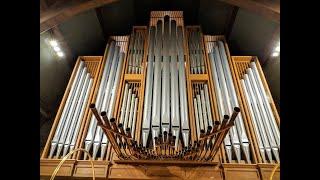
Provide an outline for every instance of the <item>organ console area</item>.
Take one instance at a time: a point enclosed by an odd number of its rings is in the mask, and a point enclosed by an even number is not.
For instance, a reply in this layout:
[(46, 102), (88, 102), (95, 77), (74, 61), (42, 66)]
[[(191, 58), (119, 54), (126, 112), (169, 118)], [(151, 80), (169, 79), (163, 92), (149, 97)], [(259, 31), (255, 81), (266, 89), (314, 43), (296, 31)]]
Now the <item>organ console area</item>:
[[(60, 178), (83, 179), (92, 179), (92, 161), (96, 178), (121, 179), (152, 179), (156, 178), (171, 179), (269, 179), (273, 169), (280, 161), (280, 119), (258, 59), (253, 56), (231, 56), (224, 35), (203, 35), (200, 26), (184, 26), (183, 11), (151, 11), (149, 26), (133, 26), (131, 35), (121, 36), (110, 36), (103, 56), (79, 56), (57, 113), (45, 147), (40, 159), (40, 177), (48, 180), (64, 156), (69, 155), (56, 174)], [(274, 179), (280, 179), (279, 167), (275, 172)]]

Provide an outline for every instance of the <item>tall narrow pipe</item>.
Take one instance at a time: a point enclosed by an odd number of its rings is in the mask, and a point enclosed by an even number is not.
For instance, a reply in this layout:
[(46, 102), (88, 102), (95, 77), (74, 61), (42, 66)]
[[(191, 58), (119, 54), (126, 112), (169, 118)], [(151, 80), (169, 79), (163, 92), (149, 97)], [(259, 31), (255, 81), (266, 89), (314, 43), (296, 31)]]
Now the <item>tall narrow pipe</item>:
[(67, 154), (71, 141), (71, 139), (73, 135), (77, 121), (81, 121), (81, 119), (79, 119), (79, 116), (81, 112), (82, 108), (83, 101), (85, 100), (86, 92), (88, 91), (88, 87), (90, 79), (90, 74), (88, 73), (87, 72), (84, 83), (81, 89), (80, 95), (76, 106), (75, 109), (73, 116), (71, 120), (71, 123), (68, 130), (67, 130), (68, 132), (65, 139), (64, 144), (64, 146), (62, 156), (64, 156)]
[(250, 68), (247, 71), (249, 75), (247, 76), (245, 76), (245, 78), (249, 77), (249, 80), (251, 84), (253, 90), (254, 96), (257, 100), (258, 108), (262, 115), (262, 121), (266, 129), (266, 130), (269, 140), (271, 147), (271, 149), (278, 162), (279, 162), (279, 153), (278, 144), (276, 143), (274, 134), (272, 131), (270, 123), (267, 116), (266, 111), (263, 105), (262, 100), (260, 95), (256, 84)]
[(248, 94), (248, 98), (249, 96), (252, 102), (253, 108), (253, 110), (255, 115), (258, 128), (261, 134), (262, 141), (264, 145), (265, 149), (265, 151), (269, 160), (272, 161), (271, 148), (269, 140), (269, 136), (264, 126), (261, 114), (258, 107), (256, 98), (254, 95), (254, 91), (248, 76), (246, 73), (244, 76), (244, 80)]
[(74, 115), (74, 114), (82, 88), (85, 81), (88, 76), (87, 75), (87, 68), (85, 67), (82, 72), (81, 77), (80, 75), (80, 80), (75, 92), (73, 101), (72, 102), (70, 107), (69, 112), (66, 118), (66, 121), (63, 127), (62, 133), (58, 141), (58, 145), (56, 154), (56, 158), (58, 158), (60, 155), (65, 140), (70, 126), (70, 124)]
[[(115, 45), (115, 41), (111, 41), (110, 45), (108, 47), (107, 45), (106, 51), (108, 51), (107, 55), (103, 69), (103, 73), (101, 79), (97, 96), (96, 102), (95, 102), (97, 109), (101, 109), (102, 102), (105, 94), (105, 89), (109, 75), (110, 70), (112, 62), (112, 58), (114, 53)], [(96, 130), (97, 125), (97, 121), (95, 117), (95, 116), (92, 115), (90, 122), (89, 128), (86, 136), (85, 143), (85, 150), (89, 151), (91, 149), (93, 142)], [(87, 154), (85, 152), (84, 157), (85, 160), (87, 158)]]
[[(107, 115), (110, 119), (111, 118), (114, 112), (116, 97), (116, 90), (117, 90), (120, 83), (119, 84), (121, 74), (122, 66), (124, 59), (125, 55), (124, 52), (121, 52), (119, 56), (119, 61), (117, 66), (116, 71), (115, 77), (111, 92), (111, 96), (108, 109), (107, 111)], [(101, 153), (100, 157), (103, 159), (106, 152), (107, 147), (108, 143), (108, 140), (106, 134), (103, 134), (102, 142), (101, 147)]]
[[(242, 88), (244, 91), (245, 98), (249, 108), (250, 117), (251, 117), (253, 123), (255, 134), (256, 134), (257, 142), (260, 152), (260, 154), (262, 158), (263, 163), (266, 163), (265, 148), (263, 144), (262, 143), (262, 139), (260, 133), (260, 131), (258, 127), (257, 120), (257, 116), (253, 110), (254, 106), (250, 99), (247, 88), (246, 87), (245, 83), (243, 79), (240, 79)], [(264, 137), (264, 141), (266, 141), (266, 137)]]
[[(214, 52), (210, 52), (212, 53), (209, 53), (209, 57), (212, 71), (212, 75), (214, 83), (215, 92), (217, 93), (218, 109), (219, 118), (221, 118), (221, 120), (226, 113), (226, 111), (223, 104), (223, 101), (221, 93), (221, 89), (220, 84), (218, 79), (218, 75), (215, 63), (216, 59), (215, 60)], [(232, 160), (232, 154), (231, 147), (230, 136), (229, 132), (228, 132), (224, 140), (225, 148), (229, 162), (233, 161)]]
[[(232, 78), (232, 76), (226, 53), (223, 42), (222, 41), (218, 41), (218, 46), (221, 58), (221, 62), (225, 76), (226, 76), (226, 82), (230, 97), (232, 107), (239, 107), (239, 105), (235, 89)], [(249, 145), (249, 141), (246, 132), (243, 122), (243, 118), (240, 112), (235, 122), (236, 124), (235, 128), (236, 127), (241, 145), (242, 148), (246, 159), (250, 164), (251, 158), (250, 160)]]
[[(226, 112), (230, 115), (232, 114), (232, 109), (230, 97), (227, 86), (225, 74), (224, 74), (219, 51), (217, 46), (215, 46), (214, 49), (215, 55), (217, 71), (219, 76), (218, 76), (221, 89), (221, 93), (223, 97), (224, 101), (223, 100)], [(240, 162), (241, 158), (240, 143), (239, 138), (236, 127), (234, 125), (232, 128), (231, 126), (230, 132), (232, 145), (234, 149), (236, 156), (238, 162)]]
[(154, 68), (155, 66), (154, 73), (153, 94), (152, 117), (152, 133), (153, 145), (155, 145), (154, 138), (154, 137), (158, 136), (158, 135), (160, 131), (160, 109), (161, 85), (161, 63), (162, 55), (161, 57), (162, 51), (162, 21), (158, 21), (157, 25), (156, 34), (157, 38), (155, 47), (155, 61)]
[[(110, 104), (111, 94), (112, 87), (114, 83), (114, 81), (117, 65), (119, 61), (119, 55), (120, 47), (116, 45), (114, 55), (113, 53), (112, 63), (109, 76), (107, 82), (106, 88), (105, 91), (105, 95), (104, 95), (100, 111), (106, 111), (107, 113)], [(99, 148), (101, 147), (101, 144), (103, 136), (103, 129), (102, 131), (101, 127), (97, 127), (97, 128), (94, 140), (93, 149), (93, 159), (95, 159), (97, 153)], [(108, 117), (109, 120), (112, 117)]]
[(135, 138), (135, 131), (136, 131), (135, 127), (137, 119), (137, 115), (138, 101), (138, 97), (135, 98), (134, 107), (134, 112), (133, 117), (132, 126), (129, 127), (132, 129), (132, 138)]
[(257, 86), (260, 91), (261, 96), (264, 104), (266, 108), (267, 114), (271, 122), (271, 127), (273, 130), (275, 137), (275, 139), (278, 145), (279, 150), (280, 148), (280, 134), (279, 129), (277, 124), (272, 110), (270, 106), (270, 104), (268, 100), (268, 96), (266, 94), (264, 87), (262, 83), (262, 80), (256, 66), (255, 62), (251, 62), (250, 64), (251, 70), (252, 68), (252, 73), (257, 83)]
[(153, 72), (154, 66), (153, 68), (154, 60), (154, 50), (155, 28), (156, 27), (152, 26), (149, 31), (149, 48), (148, 53), (147, 72), (146, 83), (145, 94), (144, 109), (143, 114), (142, 133), (142, 137), (143, 147), (146, 147), (148, 137), (149, 137), (150, 128), (151, 120), (151, 110), (153, 86)]
[(185, 67), (184, 54), (184, 47), (182, 27), (178, 26), (177, 30), (178, 40), (177, 45), (178, 43), (178, 52), (179, 72), (179, 83), (180, 103), (180, 109), (181, 121), (182, 135), (184, 146), (188, 146), (189, 144), (189, 133), (190, 131), (189, 126), (188, 109), (187, 102), (186, 83)]
[(81, 74), (83, 70), (84, 62), (82, 61), (80, 61), (78, 68), (76, 72), (75, 77), (72, 83), (67, 99), (65, 104), (57, 127), (53, 138), (51, 142), (51, 146), (48, 158), (52, 158), (54, 152), (57, 146), (58, 141), (61, 134), (61, 132), (63, 128), (67, 114), (71, 105), (71, 103), (74, 97), (75, 90), (78, 85), (78, 84), (80, 77)]
[(89, 97), (90, 91), (93, 83), (93, 79), (91, 78), (89, 83), (88, 88), (86, 92), (84, 100), (82, 104), (81, 111), (79, 116), (79, 120), (77, 121), (75, 129), (71, 140), (69, 152), (72, 152), (70, 151), (74, 150), (77, 137), (78, 137), (78, 131), (79, 133), (81, 123), (80, 119), (83, 119), (84, 114), (87, 106), (87, 104)]

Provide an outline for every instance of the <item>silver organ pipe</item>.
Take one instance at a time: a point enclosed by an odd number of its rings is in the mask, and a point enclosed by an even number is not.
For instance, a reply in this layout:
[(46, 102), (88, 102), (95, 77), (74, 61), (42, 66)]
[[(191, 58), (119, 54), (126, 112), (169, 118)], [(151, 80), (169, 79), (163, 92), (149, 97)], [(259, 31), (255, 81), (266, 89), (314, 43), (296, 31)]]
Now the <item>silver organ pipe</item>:
[(80, 92), (78, 101), (75, 107), (75, 112), (74, 110), (73, 116), (70, 123), (71, 123), (67, 131), (68, 131), (67, 136), (66, 134), (66, 138), (64, 141), (64, 146), (62, 156), (65, 156), (67, 153), (70, 146), (71, 138), (74, 132), (75, 127), (77, 120), (78, 122), (80, 112), (82, 108), (81, 109), (82, 103), (83, 101), (85, 96), (88, 89), (88, 87), (90, 80), (90, 75), (91, 74), (87, 73), (85, 79), (84, 84), (83, 82), (83, 87), (81, 88), (81, 92)]
[(182, 139), (185, 147), (189, 145), (189, 132), (190, 134), (189, 123), (188, 111), (187, 100), (186, 83), (185, 64), (184, 55), (183, 34), (182, 27), (178, 25), (177, 30), (177, 35), (178, 39), (177, 43), (178, 51), (178, 57), (179, 81), (179, 89), (180, 107), (181, 125)]
[(80, 77), (79, 83), (77, 87), (75, 92), (73, 101), (72, 102), (67, 116), (66, 121), (63, 128), (62, 133), (59, 139), (58, 144), (56, 155), (56, 158), (59, 158), (61, 152), (69, 129), (72, 118), (74, 114), (75, 109), (80, 96), (81, 90), (85, 81), (87, 74), (87, 69), (85, 66)]
[(175, 21), (171, 21), (170, 38), (171, 38), (169, 42), (170, 42), (169, 48), (170, 52), (170, 81), (171, 103), (171, 127), (172, 135), (176, 137), (175, 142), (175, 148), (177, 149), (180, 131), (180, 118), (179, 105), (179, 101), (178, 96), (179, 98), (178, 79), (177, 59), (176, 48), (176, 42), (177, 38), (176, 23)]
[(144, 108), (143, 115), (142, 134), (142, 143), (145, 148), (147, 144), (147, 140), (149, 136), (151, 120), (151, 109), (152, 99), (152, 95), (153, 89), (152, 91), (153, 83), (153, 74), (154, 66), (153, 68), (154, 60), (154, 49), (155, 43), (154, 45), (155, 37), (155, 28), (153, 25), (149, 30), (149, 45), (148, 56), (146, 82), (145, 95)]
[(249, 79), (251, 87), (252, 87), (253, 91), (253, 96), (256, 100), (258, 106), (257, 106), (261, 115), (262, 119), (261, 117), (265, 130), (266, 128), (267, 137), (268, 137), (271, 148), (271, 150), (278, 163), (280, 159), (279, 156), (279, 146), (276, 141), (276, 137), (274, 132), (271, 126), (271, 122), (269, 122), (273, 119), (268, 119), (267, 113), (264, 105), (262, 101), (261, 95), (259, 91), (255, 80), (252, 73), (251, 68), (250, 68), (246, 70), (248, 74), (249, 75), (245, 74), (245, 80), (248, 79)]
[[(233, 107), (239, 107), (239, 105), (235, 89), (233, 82), (232, 77), (230, 70), (230, 68), (227, 57), (223, 42), (222, 41), (218, 41), (218, 45), (221, 57), (221, 62), (225, 76), (226, 76), (226, 82), (228, 89), (231, 101), (232, 108)], [(245, 156), (245, 158), (248, 163), (251, 163), (250, 155), (249, 150), (249, 142), (244, 125), (241, 113), (237, 116), (236, 124), (236, 128), (238, 132), (239, 140), (240, 138), (241, 147)]]
[[(115, 41), (111, 41), (110, 45), (107, 45), (107, 49), (108, 51), (105, 63), (103, 67), (103, 72), (99, 86), (99, 88), (96, 101), (95, 104), (97, 108), (97, 109), (101, 110), (102, 102), (105, 94), (105, 90), (110, 70), (112, 61), (111, 60), (111, 59), (113, 56), (114, 51), (115, 47)], [(90, 151), (90, 150), (92, 146), (95, 135), (95, 134), (97, 127), (97, 121), (95, 117), (95, 116), (92, 115), (90, 122), (89, 128), (86, 136), (85, 143), (85, 150)], [(87, 155), (85, 152), (84, 157), (85, 160), (87, 156)]]
[(155, 52), (154, 51), (155, 55), (154, 74), (153, 92), (153, 96), (152, 101), (153, 101), (152, 108), (152, 136), (153, 144), (155, 144), (154, 138), (158, 136), (160, 132), (160, 109), (161, 85), (161, 63), (162, 55), (161, 57), (162, 51), (162, 31), (163, 33), (162, 26), (162, 21), (158, 21), (157, 26), (156, 33)]
[(71, 103), (74, 97), (75, 89), (78, 85), (81, 73), (83, 70), (84, 62), (82, 61), (80, 61), (78, 68), (76, 72), (75, 77), (72, 84), (65, 104), (63, 110), (57, 127), (53, 138), (51, 142), (51, 145), (49, 155), (49, 156), (47, 157), (52, 158), (53, 154), (55, 151), (58, 144), (58, 141), (66, 119), (67, 114), (68, 114)]
[(280, 134), (279, 129), (277, 124), (272, 110), (270, 106), (270, 104), (268, 100), (268, 96), (266, 94), (264, 87), (262, 83), (261, 78), (257, 69), (255, 62), (251, 62), (250, 65), (252, 73), (256, 81), (257, 85), (258, 88), (262, 98), (262, 100), (267, 112), (267, 114), (271, 122), (271, 127), (274, 133), (275, 139), (277, 143), (277, 144), (280, 151)]
[[(107, 112), (107, 107), (108, 109), (110, 104), (111, 91), (112, 87), (114, 84), (115, 73), (117, 65), (119, 56), (120, 47), (119, 46), (115, 46), (115, 50), (111, 60), (112, 60), (112, 62), (109, 74), (107, 81), (107, 83), (102, 103), (100, 112), (105, 111)], [(98, 151), (100, 149), (102, 141), (104, 135), (102, 129), (99, 127), (97, 127), (97, 128), (94, 139), (93, 150), (92, 158), (95, 159)], [(112, 117), (108, 117), (109, 120)], [(108, 113), (107, 117), (109, 115)]]

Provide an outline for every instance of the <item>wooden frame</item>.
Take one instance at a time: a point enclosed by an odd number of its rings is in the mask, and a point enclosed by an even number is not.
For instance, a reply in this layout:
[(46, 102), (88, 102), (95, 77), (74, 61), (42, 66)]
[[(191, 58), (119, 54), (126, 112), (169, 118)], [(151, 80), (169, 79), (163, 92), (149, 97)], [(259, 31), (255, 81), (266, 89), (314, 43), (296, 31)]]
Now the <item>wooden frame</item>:
[[(237, 96), (242, 115), (243, 120), (247, 135), (250, 142), (254, 142), (252, 136), (248, 122), (248, 119), (246, 115), (245, 110), (242, 99), (240, 97), (241, 94), (239, 90), (239, 85), (238, 87), (235, 75), (236, 74), (234, 69), (229, 50), (228, 45), (224, 36), (222, 35), (213, 36), (209, 35), (205, 35), (204, 38), (206, 50), (206, 55), (208, 55), (208, 53), (212, 51), (211, 46), (209, 46), (210, 41), (211, 42), (221, 41), (224, 43), (224, 47), (226, 52), (229, 65), (234, 85), (235, 85), (235, 89)], [(258, 161), (256, 155), (256, 151), (252, 144), (253, 143), (249, 143), (251, 159), (252, 163), (257, 163)], [(224, 146), (221, 146), (221, 151), (223, 158), (223, 162), (227, 164), (226, 156), (224, 148)], [(214, 89), (213, 82), (214, 84), (213, 79), (212, 80), (212, 89)], [(211, 68), (209, 72), (212, 72)], [(209, 62), (209, 58), (207, 57), (208, 58), (208, 62)], [(211, 74), (210, 78), (212, 78)]]
[[(60, 105), (53, 124), (44, 149), (41, 156), (40, 163), (40, 171), (42, 176), (51, 175), (57, 165), (60, 161), (60, 159), (49, 159), (47, 158), (51, 145), (51, 141), (53, 137), (58, 124), (60, 120), (61, 115), (72, 85), (77, 70), (79, 66), (81, 60), (84, 62), (89, 72), (93, 78), (93, 84), (90, 90), (88, 101), (86, 105), (85, 113), (81, 122), (80, 128), (78, 133), (78, 137), (76, 141), (75, 148), (78, 148), (80, 145), (81, 135), (84, 129), (85, 123), (89, 116), (90, 112), (88, 107), (93, 97), (94, 97), (95, 87), (97, 83), (99, 75), (99, 70), (101, 66), (102, 60), (102, 56), (79, 56), (76, 63), (72, 73)], [(66, 161), (57, 175), (62, 176), (70, 176), (73, 170), (76, 158), (76, 154), (73, 154), (70, 159)]]
[(232, 56), (232, 66), (234, 67), (234, 71), (236, 79), (236, 86), (238, 86), (240, 94), (240, 96), (239, 96), (242, 100), (244, 107), (245, 114), (248, 121), (249, 128), (251, 132), (258, 162), (256, 163), (262, 163), (262, 159), (256, 139), (256, 135), (253, 126), (251, 117), (250, 117), (248, 105), (245, 98), (243, 90), (241, 87), (240, 81), (245, 73), (246, 69), (249, 68), (249, 65), (251, 61), (255, 61), (260, 76), (268, 97), (269, 97), (271, 108), (274, 114), (277, 123), (280, 129), (280, 118), (278, 113), (266, 80), (260, 64), (258, 58), (254, 56)]

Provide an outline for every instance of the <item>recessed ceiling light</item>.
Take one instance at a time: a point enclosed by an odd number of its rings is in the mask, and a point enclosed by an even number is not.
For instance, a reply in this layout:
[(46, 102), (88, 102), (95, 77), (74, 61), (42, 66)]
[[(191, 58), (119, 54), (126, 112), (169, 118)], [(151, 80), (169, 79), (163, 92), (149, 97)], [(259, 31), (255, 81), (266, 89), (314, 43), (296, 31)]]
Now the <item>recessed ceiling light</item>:
[(56, 52), (60, 52), (62, 50), (57, 46), (53, 47), (53, 48)]
[(280, 53), (278, 52), (274, 52), (273, 51), (272, 56), (275, 57), (279, 56)]
[(50, 43), (51, 46), (56, 47), (58, 44), (56, 40), (51, 40)]
[(57, 54), (59, 57), (63, 57), (65, 55), (61, 52), (57, 52)]

